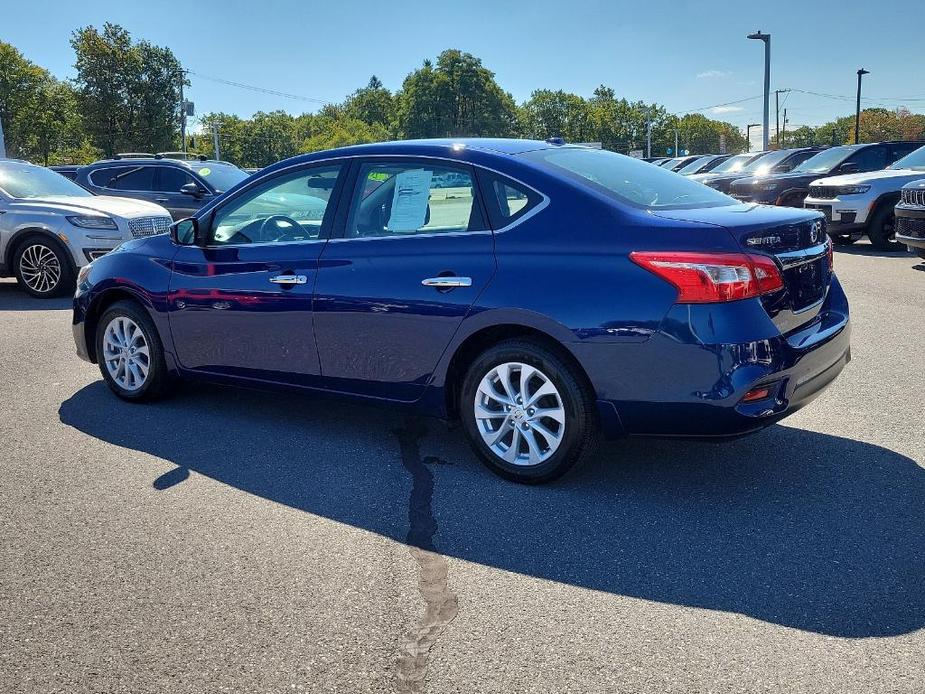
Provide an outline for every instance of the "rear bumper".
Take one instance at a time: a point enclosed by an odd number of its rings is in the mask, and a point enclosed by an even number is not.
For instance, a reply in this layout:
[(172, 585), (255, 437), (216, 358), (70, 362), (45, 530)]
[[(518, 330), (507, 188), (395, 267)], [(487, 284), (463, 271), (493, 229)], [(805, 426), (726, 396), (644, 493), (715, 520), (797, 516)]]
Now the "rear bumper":
[[(609, 402), (617, 414), (618, 429), (603, 421), (606, 436), (613, 438), (622, 434), (651, 436), (732, 437), (757, 431), (784, 418), (812, 401), (836, 378), (850, 360), (850, 328), (847, 299), (834, 277), (820, 314), (790, 334), (780, 335), (757, 299), (723, 305), (676, 306), (658, 333), (641, 345), (573, 345), (573, 351), (585, 367), (597, 391), (599, 401)], [(743, 402), (745, 394), (755, 389), (767, 387), (770, 395), (762, 400)], [(716, 331), (709, 343), (703, 339), (712, 328)], [(750, 331), (756, 339), (741, 339)], [(736, 332), (740, 339), (730, 340)]]

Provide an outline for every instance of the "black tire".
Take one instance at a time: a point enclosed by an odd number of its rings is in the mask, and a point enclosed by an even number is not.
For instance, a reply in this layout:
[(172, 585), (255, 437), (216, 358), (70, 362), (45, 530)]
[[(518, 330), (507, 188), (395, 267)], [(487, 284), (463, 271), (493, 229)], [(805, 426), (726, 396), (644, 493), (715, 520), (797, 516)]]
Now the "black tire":
[(900, 250), (900, 245), (893, 240), (895, 236), (895, 219), (893, 205), (881, 205), (876, 209), (867, 226), (867, 235), (872, 245), (875, 249), (883, 251), (896, 250)]
[[(597, 447), (600, 428), (594, 395), (583, 376), (570, 362), (550, 349), (528, 340), (515, 339), (500, 343), (488, 349), (475, 359), (465, 374), (460, 392), (459, 411), (464, 430), (472, 448), (487, 467), (498, 475), (517, 482), (530, 484), (546, 482), (560, 477), (576, 464), (589, 457)], [(555, 451), (541, 462), (530, 465), (519, 465), (503, 460), (483, 439), (474, 410), (480, 384), (495, 368), (506, 363), (519, 363), (535, 368), (555, 386), (564, 412), (564, 432)], [(498, 431), (507, 426), (517, 426), (504, 415), (505, 419), (498, 424)], [(521, 435), (526, 436), (526, 432), (517, 436), (518, 452), (526, 443), (521, 444)], [(541, 420), (541, 425), (558, 428), (554, 422)], [(536, 428), (530, 437), (536, 442), (536, 433), (543, 434)], [(543, 445), (548, 451), (551, 447), (548, 443)], [(508, 446), (509, 451), (513, 441)]]
[[(168, 391), (171, 381), (166, 365), (163, 348), (158, 332), (152, 320), (145, 309), (135, 302), (126, 300), (115, 303), (106, 309), (98, 321), (95, 339), (97, 361), (102, 377), (112, 391), (119, 397), (129, 402), (146, 402), (154, 400), (162, 396)], [(147, 375), (141, 386), (136, 389), (128, 389), (117, 382), (107, 367), (104, 348), (104, 337), (108, 326), (119, 317), (129, 318), (141, 331), (148, 349), (148, 358)]]
[[(31, 234), (17, 244), (13, 257), (13, 264), (15, 276), (21, 288), (33, 297), (46, 299), (73, 294), (76, 284), (76, 278), (72, 260), (67, 250), (57, 240), (42, 234)], [(44, 286), (55, 274), (58, 278), (49, 286)]]
[(854, 237), (846, 236), (831, 236), (832, 241), (834, 245), (839, 246), (849, 246), (855, 243), (858, 239)]

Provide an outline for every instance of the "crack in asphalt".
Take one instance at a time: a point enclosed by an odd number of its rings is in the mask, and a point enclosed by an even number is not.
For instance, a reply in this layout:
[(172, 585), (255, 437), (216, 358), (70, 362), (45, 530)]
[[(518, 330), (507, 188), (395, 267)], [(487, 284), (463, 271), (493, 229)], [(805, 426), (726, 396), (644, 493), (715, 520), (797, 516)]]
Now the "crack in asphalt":
[(418, 624), (408, 631), (403, 639), (397, 665), (397, 691), (401, 694), (419, 693), (424, 691), (428, 665), (429, 652), (458, 612), (458, 598), (450, 589), (448, 583), (448, 562), (436, 550), (433, 539), (438, 527), (433, 512), (434, 477), (427, 465), (444, 462), (434, 457), (420, 457), (419, 442), (427, 430), (420, 419), (409, 419), (403, 428), (393, 431), (399, 440), (402, 463), (411, 474), (413, 483), (408, 507), (409, 527), (407, 538), (410, 553), (418, 564), (419, 590), (425, 604), (425, 611)]

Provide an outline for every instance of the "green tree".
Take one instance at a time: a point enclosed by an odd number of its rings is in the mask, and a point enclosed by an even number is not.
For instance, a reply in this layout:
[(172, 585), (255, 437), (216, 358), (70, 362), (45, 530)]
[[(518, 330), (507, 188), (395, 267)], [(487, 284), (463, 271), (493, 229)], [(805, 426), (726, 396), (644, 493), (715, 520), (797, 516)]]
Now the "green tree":
[(90, 140), (109, 156), (121, 150), (155, 150), (168, 149), (176, 143), (179, 123), (179, 87), (184, 78), (181, 65), (169, 49), (157, 47), (143, 41), (134, 45), (128, 31), (118, 25), (106, 23), (101, 31), (91, 26), (76, 30), (70, 39), (76, 55), (78, 105)]
[(520, 108), (521, 131), (530, 138), (544, 140), (551, 137), (560, 137), (570, 142), (588, 141), (592, 137), (593, 126), (588, 102), (580, 96), (560, 90), (537, 90), (532, 93), (530, 99)]
[(427, 59), (421, 68), (409, 74), (398, 97), (397, 117), (400, 134), (405, 137), (508, 136), (516, 131), (517, 113), (513, 97), (498, 86), (492, 72), (483, 66), (480, 60), (467, 53), (452, 49), (440, 53), (435, 66)]
[(374, 74), (365, 88), (359, 89), (349, 96), (344, 103), (343, 109), (346, 116), (369, 125), (379, 125), (389, 130), (393, 129), (396, 113), (396, 106), (395, 99), (389, 90), (385, 88), (380, 80)]
[(11, 44), (0, 41), (0, 121), (3, 125), (7, 154), (12, 157), (23, 157), (28, 155), (29, 141), (32, 136), (31, 128), (36, 106), (36, 95), (49, 78), (48, 72), (28, 60)]

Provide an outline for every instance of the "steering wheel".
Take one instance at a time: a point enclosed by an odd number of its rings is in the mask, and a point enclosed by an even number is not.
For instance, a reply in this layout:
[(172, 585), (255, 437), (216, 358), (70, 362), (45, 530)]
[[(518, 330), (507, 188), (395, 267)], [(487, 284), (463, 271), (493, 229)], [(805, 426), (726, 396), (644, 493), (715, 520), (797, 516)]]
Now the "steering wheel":
[(288, 232), (279, 233), (271, 240), (276, 241), (280, 241), (291, 235), (296, 229), (301, 230), (301, 226), (296, 221), (289, 217), (284, 215), (277, 214), (267, 217), (261, 224), (258, 231), (258, 236), (262, 242), (266, 242), (266, 233), (271, 222), (274, 223), (278, 231), (280, 226), (277, 222), (285, 222), (285, 225), (292, 227), (292, 231)]

